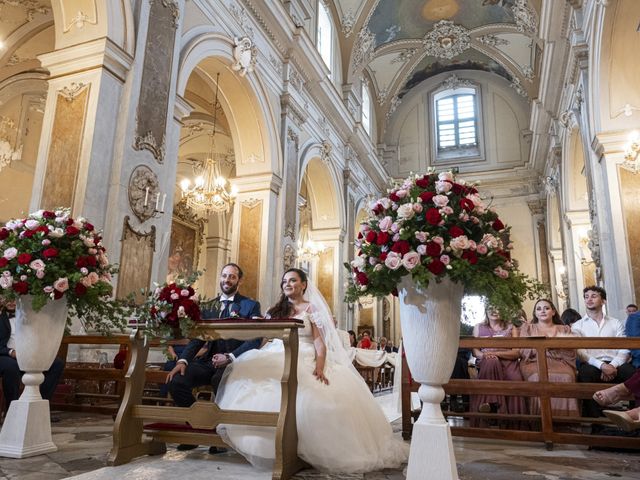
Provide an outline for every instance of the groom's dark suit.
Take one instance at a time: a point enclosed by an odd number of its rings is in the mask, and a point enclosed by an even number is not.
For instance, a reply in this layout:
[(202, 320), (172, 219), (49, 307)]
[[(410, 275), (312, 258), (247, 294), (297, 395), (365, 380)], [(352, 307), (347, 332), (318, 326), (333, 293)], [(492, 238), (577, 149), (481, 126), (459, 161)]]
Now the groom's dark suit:
[[(217, 368), (212, 365), (212, 357), (216, 354), (230, 354), (232, 358), (236, 358), (245, 352), (260, 346), (262, 339), (258, 338), (253, 340), (243, 341), (232, 339), (220, 339), (207, 342), (207, 352), (200, 360), (194, 361), (195, 356), (206, 342), (198, 339), (192, 339), (184, 350), (179, 360), (187, 363), (187, 367), (184, 375), (176, 374), (169, 384), (169, 390), (177, 406), (187, 407), (194, 403), (195, 399), (192, 393), (194, 387), (210, 384), (216, 394), (225, 366)], [(259, 303), (249, 298), (236, 293), (233, 297), (233, 301), (226, 304), (221, 301), (220, 297), (216, 297), (214, 303), (219, 307), (212, 310), (206, 310), (201, 313), (203, 319), (234, 317), (249, 318), (261, 316)]]

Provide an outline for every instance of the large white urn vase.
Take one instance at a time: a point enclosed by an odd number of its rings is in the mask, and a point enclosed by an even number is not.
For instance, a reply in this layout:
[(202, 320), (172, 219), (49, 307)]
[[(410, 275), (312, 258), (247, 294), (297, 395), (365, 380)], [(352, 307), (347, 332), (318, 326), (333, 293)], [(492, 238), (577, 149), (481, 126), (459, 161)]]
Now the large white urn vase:
[(29, 294), (19, 297), (16, 305), (15, 324), (15, 336), (17, 360), (20, 370), (24, 372), (22, 379), (25, 388), (19, 399), (12, 402), (7, 413), (0, 435), (0, 456), (15, 458), (22, 458), (54, 451), (58, 449), (52, 441), (49, 402), (41, 397), (39, 387), (44, 380), (43, 372), (50, 368), (57, 354), (64, 332), (68, 308), (66, 299), (50, 301), (37, 313), (32, 307), (32, 298)]
[(459, 341), (461, 305), (463, 286), (446, 279), (439, 283), (431, 281), (427, 289), (421, 289), (416, 286), (410, 276), (404, 276), (398, 287), (403, 346), (409, 368), (413, 379), (420, 384), (418, 395), (423, 403), (421, 413), (413, 428), (407, 476), (407, 480), (457, 480), (458, 476), (450, 429), (441, 411), (440, 404), (445, 396), (442, 385), (447, 383), (454, 367)]

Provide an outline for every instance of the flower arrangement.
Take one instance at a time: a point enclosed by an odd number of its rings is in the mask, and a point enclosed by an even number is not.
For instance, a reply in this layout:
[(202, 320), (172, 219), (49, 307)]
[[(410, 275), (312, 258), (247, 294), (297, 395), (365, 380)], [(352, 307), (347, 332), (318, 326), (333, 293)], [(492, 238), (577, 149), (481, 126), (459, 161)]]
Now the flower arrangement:
[(353, 301), (364, 295), (382, 296), (390, 294), (397, 295), (397, 286), (402, 276), (410, 275), (418, 286), (426, 288), (431, 281), (439, 282), (446, 277), (465, 286), (465, 293), (480, 295), (504, 314), (510, 314), (518, 309), (526, 296), (533, 298), (546, 290), (541, 284), (520, 272), (516, 263), (511, 257), (512, 245), (509, 240), (510, 227), (506, 226), (495, 211), (481, 198), (475, 185), (456, 179), (452, 172), (430, 172), (424, 175), (412, 175), (389, 191), (387, 196), (370, 203), (370, 216), (361, 225), (355, 244), (358, 249), (355, 260), (345, 265), (351, 274), (351, 281), (347, 291), (347, 301)]
[(111, 275), (117, 272), (117, 267), (110, 265), (101, 241), (101, 234), (84, 218), (72, 218), (68, 207), (52, 210), (40, 210), (30, 214), (26, 218), (9, 220), (0, 230), (0, 298), (5, 302), (15, 301), (21, 295), (32, 295), (32, 308), (38, 312), (47, 302), (65, 298), (69, 306), (69, 317), (79, 317), (87, 327), (105, 332), (115, 328), (122, 328), (125, 315), (125, 305), (109, 299), (112, 292)]
[(196, 296), (195, 291), (192, 286), (202, 272), (195, 272), (187, 278), (179, 277), (170, 283), (156, 284), (154, 289), (144, 292), (146, 297), (145, 302), (136, 308), (137, 322), (145, 325), (145, 330), (151, 335), (165, 340), (176, 336), (178, 331), (182, 336), (186, 336), (193, 325), (201, 319), (200, 303), (205, 300)]

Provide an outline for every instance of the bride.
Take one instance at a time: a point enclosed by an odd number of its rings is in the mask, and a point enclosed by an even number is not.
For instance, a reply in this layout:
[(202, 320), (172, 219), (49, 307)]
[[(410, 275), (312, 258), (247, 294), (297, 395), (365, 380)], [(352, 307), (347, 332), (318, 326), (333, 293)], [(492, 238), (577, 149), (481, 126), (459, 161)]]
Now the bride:
[[(298, 455), (318, 470), (337, 473), (357, 473), (396, 467), (407, 460), (409, 446), (393, 435), (391, 426), (363, 380), (350, 362), (337, 334), (329, 308), (318, 290), (308, 283), (305, 271), (293, 268), (285, 272), (281, 284), (282, 294), (278, 302), (266, 313), (273, 318), (294, 317), (304, 321), (304, 327), (299, 330), (299, 351), (297, 407)], [(283, 344), (278, 339), (259, 350), (252, 350), (239, 357), (228, 367), (216, 399), (217, 404), (224, 409), (277, 412), (280, 408), (280, 381), (284, 366)], [(275, 428), (232, 425), (220, 425), (218, 431), (228, 444), (244, 456), (256, 467), (271, 468), (275, 455)]]

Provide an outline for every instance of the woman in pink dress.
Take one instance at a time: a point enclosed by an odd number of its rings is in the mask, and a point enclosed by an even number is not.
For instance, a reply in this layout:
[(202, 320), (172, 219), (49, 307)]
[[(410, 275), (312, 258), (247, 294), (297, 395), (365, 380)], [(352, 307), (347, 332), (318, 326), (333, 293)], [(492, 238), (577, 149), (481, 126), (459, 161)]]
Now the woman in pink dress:
[[(473, 353), (477, 360), (478, 372), (477, 380), (499, 380), (522, 381), (522, 376), (518, 365), (519, 349), (506, 348), (502, 349), (494, 348), (483, 348), (479, 349), (473, 349)], [(474, 412), (514, 414), (527, 414), (525, 399), (521, 397), (507, 396), (491, 394), (471, 395), (471, 411)], [(490, 307), (486, 312), (486, 318), (484, 322), (475, 326), (473, 333), (474, 337), (506, 337), (517, 336), (517, 330), (503, 320), (497, 310)], [(487, 426), (486, 420), (479, 420), (474, 418), (471, 422), (471, 426), (478, 427)], [(511, 427), (515, 423), (509, 422)]]
[[(551, 301), (546, 299), (539, 299), (534, 306), (532, 322), (521, 326), (518, 334), (522, 337), (528, 337), (541, 336), (550, 337), (571, 336), (571, 327), (563, 324), (555, 307)], [(576, 350), (561, 349), (546, 350), (547, 367), (549, 380), (555, 382), (576, 382)], [(539, 381), (539, 375), (537, 359), (537, 353), (535, 349), (522, 349), (520, 367), (524, 379), (533, 382)], [(562, 416), (579, 416), (578, 401), (574, 398), (551, 398), (551, 404), (552, 414)], [(538, 397), (530, 397), (529, 409), (531, 414), (540, 414), (540, 402)]]

